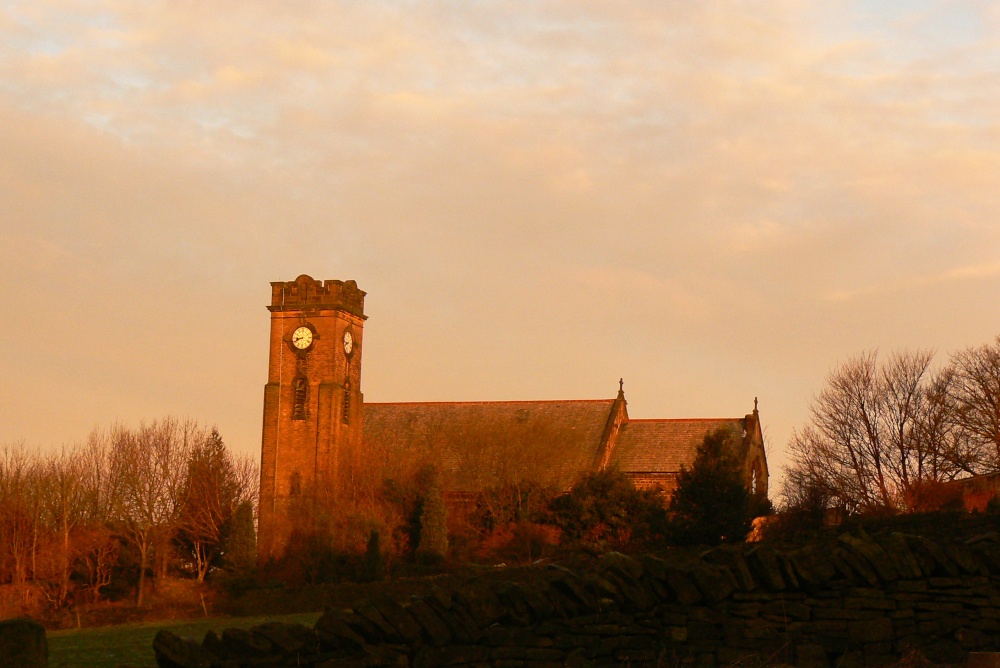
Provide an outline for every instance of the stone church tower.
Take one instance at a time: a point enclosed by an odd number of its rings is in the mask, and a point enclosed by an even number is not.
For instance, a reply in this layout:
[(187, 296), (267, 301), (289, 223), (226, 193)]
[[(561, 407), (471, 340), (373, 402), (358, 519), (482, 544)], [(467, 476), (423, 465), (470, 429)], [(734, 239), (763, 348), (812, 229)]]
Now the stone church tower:
[(291, 282), (272, 282), (270, 344), (268, 379), (264, 393), (258, 540), (259, 561), (264, 562), (283, 553), (290, 533), (296, 529), (307, 529), (317, 502), (335, 499), (355, 469), (361, 444), (362, 402), (360, 379), (365, 294), (354, 281), (327, 280), (322, 282), (303, 274)]

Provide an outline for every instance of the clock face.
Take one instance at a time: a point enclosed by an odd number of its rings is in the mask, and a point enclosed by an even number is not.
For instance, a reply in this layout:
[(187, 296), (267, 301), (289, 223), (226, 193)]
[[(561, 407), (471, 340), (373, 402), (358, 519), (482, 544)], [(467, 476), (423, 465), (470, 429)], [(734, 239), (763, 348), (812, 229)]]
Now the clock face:
[(300, 326), (292, 332), (291, 341), (293, 346), (298, 349), (304, 350), (310, 347), (313, 342), (313, 331), (308, 327), (304, 326)]
[(354, 345), (353, 336), (349, 329), (344, 333), (343, 342), (345, 354), (349, 355), (352, 353)]

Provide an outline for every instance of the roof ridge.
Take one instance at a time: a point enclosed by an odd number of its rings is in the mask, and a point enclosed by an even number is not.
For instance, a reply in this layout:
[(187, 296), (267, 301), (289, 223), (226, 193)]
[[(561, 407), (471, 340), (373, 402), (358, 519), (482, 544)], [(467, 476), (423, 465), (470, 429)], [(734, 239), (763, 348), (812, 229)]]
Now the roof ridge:
[(639, 423), (682, 422), (700, 422), (733, 421), (738, 421), (745, 418), (739, 417), (707, 418), (633, 418), (629, 417), (628, 423), (641, 422)]
[(363, 405), (481, 405), (512, 404), (540, 404), (545, 403), (549, 404), (566, 403), (614, 403), (614, 399), (557, 399), (553, 400), (490, 400), (468, 401), (413, 401), (391, 402), (373, 402), (365, 401)]

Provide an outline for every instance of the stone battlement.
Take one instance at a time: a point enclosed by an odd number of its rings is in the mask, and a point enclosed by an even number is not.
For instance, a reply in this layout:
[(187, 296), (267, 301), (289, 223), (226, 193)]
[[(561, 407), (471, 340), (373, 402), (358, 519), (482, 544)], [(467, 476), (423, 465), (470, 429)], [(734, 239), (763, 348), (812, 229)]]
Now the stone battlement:
[(306, 308), (334, 308), (343, 310), (363, 318), (365, 292), (359, 289), (356, 282), (352, 280), (345, 281), (335, 280), (318, 281), (307, 275), (302, 275), (293, 281), (285, 282), (271, 282), (272, 298), (268, 311), (299, 310)]

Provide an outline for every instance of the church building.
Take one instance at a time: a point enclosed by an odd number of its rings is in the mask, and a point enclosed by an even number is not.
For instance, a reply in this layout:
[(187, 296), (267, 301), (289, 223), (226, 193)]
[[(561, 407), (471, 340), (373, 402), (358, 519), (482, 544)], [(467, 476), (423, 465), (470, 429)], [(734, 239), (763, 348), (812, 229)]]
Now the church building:
[(365, 292), (353, 281), (315, 280), (305, 274), (290, 282), (272, 282), (269, 372), (264, 394), (258, 548), (261, 561), (281, 555), (303, 498), (334, 490), (363, 465), (377, 463), (388, 470), (405, 462), (432, 462), (440, 472), (446, 495), (469, 498), (487, 487), (530, 477), (565, 490), (586, 473), (614, 466), (628, 475), (638, 487), (659, 487), (669, 494), (683, 465), (689, 467), (705, 434), (726, 426), (742, 437), (739, 446), (748, 488), (764, 497), (767, 492), (768, 472), (756, 399), (752, 412), (740, 417), (700, 419), (630, 419), (622, 381), (613, 398), (590, 400), (372, 403), (363, 401), (361, 386)]

